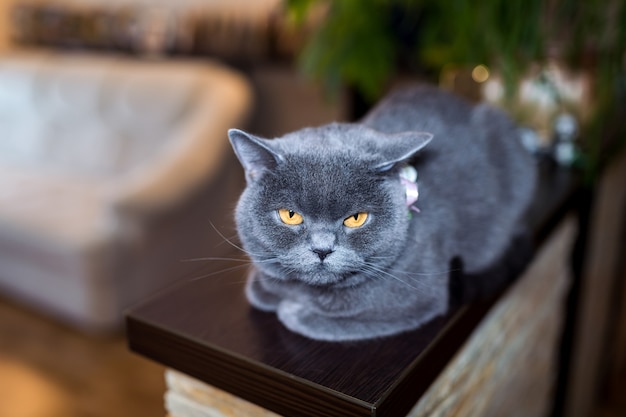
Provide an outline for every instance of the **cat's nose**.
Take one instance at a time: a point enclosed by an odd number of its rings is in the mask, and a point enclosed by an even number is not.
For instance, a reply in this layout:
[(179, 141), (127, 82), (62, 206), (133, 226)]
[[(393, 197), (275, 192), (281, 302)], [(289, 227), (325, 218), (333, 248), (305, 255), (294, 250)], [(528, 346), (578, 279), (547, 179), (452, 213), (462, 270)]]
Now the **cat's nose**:
[(317, 254), (321, 261), (322, 261), (329, 255), (334, 251), (331, 249), (321, 249), (317, 248), (319, 249), (313, 249), (312, 251)]

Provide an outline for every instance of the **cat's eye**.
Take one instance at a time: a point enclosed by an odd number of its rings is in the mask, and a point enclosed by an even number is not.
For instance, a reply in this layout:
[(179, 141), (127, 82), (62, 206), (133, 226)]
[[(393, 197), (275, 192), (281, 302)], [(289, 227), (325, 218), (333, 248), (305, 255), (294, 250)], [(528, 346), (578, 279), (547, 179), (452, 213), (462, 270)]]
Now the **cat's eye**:
[(297, 225), (302, 224), (304, 220), (302, 215), (292, 210), (286, 209), (279, 209), (278, 212), (280, 218), (282, 222), (288, 225)]
[(352, 228), (356, 228), (360, 227), (364, 224), (368, 217), (368, 214), (365, 212), (360, 212), (345, 218), (343, 224), (347, 227)]

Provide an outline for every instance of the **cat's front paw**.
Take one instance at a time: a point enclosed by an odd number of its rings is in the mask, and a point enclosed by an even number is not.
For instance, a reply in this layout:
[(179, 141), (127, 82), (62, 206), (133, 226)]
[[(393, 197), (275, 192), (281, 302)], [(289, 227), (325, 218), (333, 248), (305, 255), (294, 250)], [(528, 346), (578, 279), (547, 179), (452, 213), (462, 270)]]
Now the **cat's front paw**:
[(249, 273), (245, 289), (245, 293), (248, 300), (253, 306), (263, 311), (272, 312), (276, 311), (281, 300), (281, 299), (277, 294), (273, 292), (264, 285), (265, 279), (261, 273), (255, 270), (253, 270)]
[(301, 304), (293, 301), (284, 300), (280, 305), (277, 312), (278, 319), (291, 331), (312, 339), (319, 340), (338, 340), (337, 329), (336, 324), (324, 317), (312, 311)]
[(367, 324), (355, 318), (339, 317), (326, 316), (297, 302), (288, 300), (283, 300), (278, 307), (277, 314), (280, 321), (291, 331), (312, 339), (324, 341), (345, 341), (366, 339), (372, 337), (371, 330)]
[(359, 312), (349, 315), (327, 315), (305, 304), (290, 300), (282, 300), (278, 306), (277, 315), (282, 324), (293, 332), (315, 340), (338, 342), (355, 341), (391, 336), (415, 329), (425, 323), (445, 312), (445, 308), (438, 310), (421, 311), (409, 316), (403, 315), (386, 317), (386, 312), (382, 311), (375, 317), (369, 313)]

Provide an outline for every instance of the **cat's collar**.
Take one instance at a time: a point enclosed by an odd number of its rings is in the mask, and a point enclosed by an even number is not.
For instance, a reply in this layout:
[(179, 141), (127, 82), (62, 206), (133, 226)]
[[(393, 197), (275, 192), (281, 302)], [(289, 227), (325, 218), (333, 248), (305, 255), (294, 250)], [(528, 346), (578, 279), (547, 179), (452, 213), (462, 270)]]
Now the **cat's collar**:
[(418, 188), (417, 181), (418, 174), (416, 168), (411, 165), (404, 165), (400, 170), (399, 176), (400, 180), (404, 187), (405, 191), (405, 203), (409, 210), (419, 213), (419, 209), (414, 205), (417, 201), (419, 196), (419, 192)]

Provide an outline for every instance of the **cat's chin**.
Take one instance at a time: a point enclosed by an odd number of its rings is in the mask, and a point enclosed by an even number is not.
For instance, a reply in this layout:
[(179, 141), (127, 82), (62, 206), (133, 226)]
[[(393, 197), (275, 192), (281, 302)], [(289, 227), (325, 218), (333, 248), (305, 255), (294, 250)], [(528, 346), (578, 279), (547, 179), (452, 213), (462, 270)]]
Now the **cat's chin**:
[(339, 288), (355, 286), (365, 281), (366, 277), (358, 272), (334, 273), (322, 270), (319, 271), (311, 272), (297, 276), (299, 281), (307, 285), (318, 287), (334, 287)]

